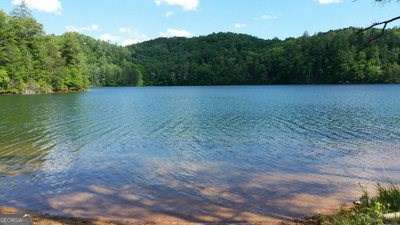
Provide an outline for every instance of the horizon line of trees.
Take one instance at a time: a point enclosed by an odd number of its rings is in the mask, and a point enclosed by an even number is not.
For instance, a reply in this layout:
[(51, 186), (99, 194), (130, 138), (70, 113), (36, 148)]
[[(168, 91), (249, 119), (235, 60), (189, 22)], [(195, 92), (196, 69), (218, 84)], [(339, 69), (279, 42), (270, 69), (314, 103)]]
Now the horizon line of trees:
[(206, 36), (191, 38), (161, 38), (131, 46), (135, 63), (142, 65), (144, 69), (143, 76), (144, 83), (148, 85), (219, 85), (242, 84), (330, 84), (353, 83), (400, 83), (400, 29), (395, 28), (386, 30), (386, 34), (373, 44), (369, 44), (370, 37), (381, 31), (377, 29), (373, 29), (360, 33), (360, 28), (348, 28), (316, 34), (310, 37), (306, 32), (302, 37), (296, 38), (266, 40), (242, 34), (228, 33), (216, 33)]
[(66, 33), (62, 35), (46, 35), (41, 24), (34, 19), (26, 6), (22, 3), (10, 15), (0, 10), (0, 94), (8, 93), (25, 94), (75, 91), (87, 89), (91, 86), (191, 85), (272, 84), (329, 84), (352, 83), (400, 83), (400, 28), (385, 29), (385, 35), (373, 44), (369, 44), (368, 39), (381, 33), (380, 29), (363, 30), (358, 28), (349, 28), (320, 33), (311, 36), (306, 33), (301, 37), (295, 38), (265, 40), (243, 34), (227, 33), (216, 33), (205, 36), (190, 38), (160, 38), (126, 47), (119, 46), (76, 33)]

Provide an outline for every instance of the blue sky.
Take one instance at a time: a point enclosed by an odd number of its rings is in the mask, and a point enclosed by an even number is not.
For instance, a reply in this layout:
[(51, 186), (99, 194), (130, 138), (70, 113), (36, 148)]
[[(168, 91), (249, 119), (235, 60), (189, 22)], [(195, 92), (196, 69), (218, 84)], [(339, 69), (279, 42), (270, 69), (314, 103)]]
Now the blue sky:
[[(253, 35), (262, 38), (282, 38), (300, 36), (306, 31), (312, 33), (351, 26), (365, 26), (377, 21), (399, 15), (400, 11), (400, 3), (395, 2), (386, 4), (376, 3), (372, 0), (230, 0), (25, 0), (27, 4), (33, 11), (34, 16), (43, 24), (47, 33), (61, 34), (66, 31), (77, 31), (101, 39), (120, 44), (129, 44), (163, 36), (194, 36), (205, 35), (213, 32), (228, 31)], [(21, 0), (0, 0), (0, 8), (8, 12)]]

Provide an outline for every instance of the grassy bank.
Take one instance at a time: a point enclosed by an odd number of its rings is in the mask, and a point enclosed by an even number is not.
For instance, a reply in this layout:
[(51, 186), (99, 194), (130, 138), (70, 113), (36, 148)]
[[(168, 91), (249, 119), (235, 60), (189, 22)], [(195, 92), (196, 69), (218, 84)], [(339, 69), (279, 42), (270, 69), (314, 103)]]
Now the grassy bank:
[(388, 217), (393, 216), (393, 213), (400, 212), (400, 186), (396, 185), (392, 185), (386, 186), (378, 185), (376, 189), (376, 195), (372, 196), (370, 194), (367, 190), (363, 190), (363, 194), (359, 200), (355, 202), (353, 207), (349, 209), (341, 209), (335, 214), (327, 216), (319, 216), (307, 222), (307, 224), (320, 225), (372, 225), (395, 224), (400, 224), (400, 219), (390, 218)]

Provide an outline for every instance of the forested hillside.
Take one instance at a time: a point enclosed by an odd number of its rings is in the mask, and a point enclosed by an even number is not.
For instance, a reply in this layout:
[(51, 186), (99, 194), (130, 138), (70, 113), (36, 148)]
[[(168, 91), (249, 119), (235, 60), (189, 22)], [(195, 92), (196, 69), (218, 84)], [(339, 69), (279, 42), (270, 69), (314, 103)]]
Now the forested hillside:
[(60, 36), (46, 35), (43, 30), (42, 25), (36, 22), (27, 9), (22, 6), (13, 11), (11, 17), (0, 10), (0, 93), (21, 93), (26, 94), (60, 92), (83, 90), (92, 85), (105, 86), (128, 85), (141, 85), (141, 74), (137, 66), (131, 61), (131, 54), (128, 49), (97, 40), (77, 33), (66, 33)]
[(368, 42), (369, 38), (379, 31), (373, 29), (363, 33), (352, 27), (309, 36), (306, 32), (302, 37), (297, 38), (265, 40), (243, 34), (225, 33), (217, 33), (202, 37), (188, 38), (161, 38), (126, 47), (119, 46), (105, 42), (77, 33), (66, 33), (60, 36), (46, 35), (41, 25), (30, 15), (29, 10), (22, 5), (8, 15), (0, 10), (0, 93), (22, 93), (26, 94), (60, 92), (83, 90), (91, 86), (187, 85), (271, 84), (326, 84), (349, 83), (400, 83), (400, 29), (389, 29), (384, 36), (372, 44)]
[(381, 39), (372, 44), (367, 41), (377, 30), (372, 30), (361, 34), (358, 29), (350, 28), (308, 36), (307, 34), (299, 38), (290, 38), (282, 41), (277, 39), (271, 40), (264, 40), (246, 35), (229, 33), (218, 33), (207, 36), (187, 39), (183, 38), (175, 38), (169, 39), (161, 38), (129, 47), (134, 53), (134, 60), (145, 68), (144, 81), (146, 85), (217, 85), (240, 84), (325, 84), (348, 83), (400, 83), (400, 29), (390, 29)]

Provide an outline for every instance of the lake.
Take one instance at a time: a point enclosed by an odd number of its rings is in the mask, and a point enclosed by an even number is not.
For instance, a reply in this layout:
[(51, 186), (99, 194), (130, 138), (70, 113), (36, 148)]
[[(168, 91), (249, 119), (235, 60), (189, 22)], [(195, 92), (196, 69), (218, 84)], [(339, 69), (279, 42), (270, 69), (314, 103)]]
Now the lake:
[(307, 215), (331, 210), (355, 198), (360, 189), (358, 183), (366, 185), (400, 181), (400, 85), (328, 85), (324, 86), (264, 86), (100, 88), (81, 93), (28, 96), (0, 96), (0, 204), (48, 214), (134, 221), (170, 221), (200, 223), (211, 222), (262, 222)]

